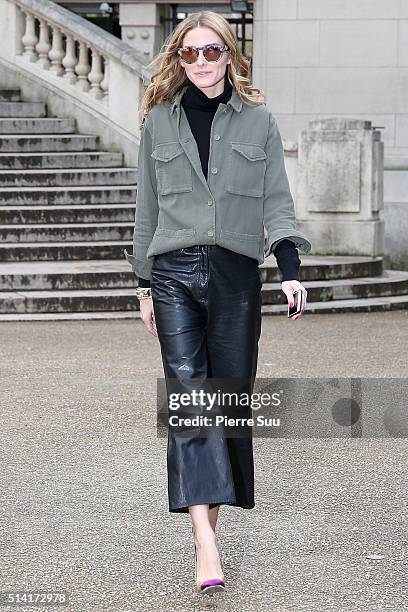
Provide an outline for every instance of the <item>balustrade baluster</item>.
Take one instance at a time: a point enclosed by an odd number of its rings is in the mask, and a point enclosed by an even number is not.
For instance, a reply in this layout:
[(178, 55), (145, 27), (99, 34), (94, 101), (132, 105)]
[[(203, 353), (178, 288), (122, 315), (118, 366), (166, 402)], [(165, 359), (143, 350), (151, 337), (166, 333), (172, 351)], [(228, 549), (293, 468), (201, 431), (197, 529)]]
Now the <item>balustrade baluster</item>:
[(77, 79), (75, 72), (75, 68), (77, 64), (76, 48), (76, 44), (74, 38), (70, 35), (66, 35), (66, 51), (65, 56), (62, 61), (62, 65), (64, 66), (65, 70), (64, 79), (70, 83), (74, 85)]
[(40, 32), (39, 41), (36, 46), (36, 50), (39, 57), (37, 63), (44, 69), (48, 70), (50, 66), (50, 62), (48, 56), (51, 47), (49, 37), (49, 27), (45, 20), (40, 19)]
[(38, 57), (35, 48), (37, 44), (38, 40), (35, 29), (35, 17), (31, 14), (27, 12), (24, 12), (26, 24), (24, 36), (22, 37), (22, 41), (24, 48), (23, 56), (24, 56), (31, 62), (37, 61)]
[(62, 61), (65, 55), (63, 44), (63, 40), (62, 33), (59, 28), (52, 26), (52, 45), (51, 49), (49, 53), (49, 58), (51, 61), (51, 65), (50, 70), (56, 74), (57, 76), (61, 76), (64, 72), (62, 65)]
[(109, 62), (108, 58), (104, 57), (103, 56), (104, 64), (103, 71), (103, 75), (104, 75), (102, 80), (100, 83), (100, 87), (103, 93), (103, 100), (106, 100), (108, 96), (109, 90)]
[(87, 45), (83, 42), (79, 42), (79, 57), (78, 62), (76, 66), (75, 71), (78, 76), (77, 87), (83, 91), (88, 91), (90, 88), (90, 84), (88, 80), (88, 75), (91, 68), (89, 62)]
[(91, 84), (91, 89), (90, 93), (94, 98), (99, 99), (103, 98), (103, 93), (101, 89), (100, 84), (102, 82), (104, 75), (102, 71), (102, 59), (100, 53), (93, 48), (92, 49), (92, 66), (91, 70), (88, 75), (88, 79)]

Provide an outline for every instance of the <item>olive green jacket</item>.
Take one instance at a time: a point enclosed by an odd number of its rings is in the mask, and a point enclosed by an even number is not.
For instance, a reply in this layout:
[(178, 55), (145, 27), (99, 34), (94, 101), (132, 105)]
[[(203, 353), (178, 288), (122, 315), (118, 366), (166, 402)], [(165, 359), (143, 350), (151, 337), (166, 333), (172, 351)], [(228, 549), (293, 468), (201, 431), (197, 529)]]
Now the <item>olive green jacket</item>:
[(304, 234), (296, 229), (295, 211), (284, 163), (283, 145), (275, 118), (265, 105), (252, 107), (242, 102), (235, 89), (227, 103), (220, 103), (212, 120), (207, 181), (203, 173), (197, 145), (180, 101), (187, 85), (178, 92), (174, 103), (162, 102), (151, 109), (143, 122), (138, 161), (138, 180), (132, 256), (125, 249), (124, 254), (138, 277), (150, 279), (154, 255), (198, 244), (217, 244), (241, 254), (257, 259), (260, 264), (281, 239), (291, 239), (299, 249), (306, 253), (310, 252), (311, 244)]

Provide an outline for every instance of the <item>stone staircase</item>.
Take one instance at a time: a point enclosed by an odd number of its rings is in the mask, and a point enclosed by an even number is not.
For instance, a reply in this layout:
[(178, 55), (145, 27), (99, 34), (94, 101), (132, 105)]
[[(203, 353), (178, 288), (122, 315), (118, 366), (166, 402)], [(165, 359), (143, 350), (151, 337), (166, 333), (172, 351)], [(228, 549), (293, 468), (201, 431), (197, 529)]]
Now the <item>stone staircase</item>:
[[(123, 157), (121, 153), (100, 150), (97, 136), (75, 134), (75, 123), (73, 119), (47, 117), (45, 104), (21, 102), (19, 90), (0, 90), (0, 321), (117, 318), (139, 318), (138, 301), (135, 296), (136, 279), (123, 255), (124, 247), (131, 253), (136, 193), (137, 169), (123, 167)], [(408, 307), (408, 272), (383, 270), (382, 258), (354, 257), (318, 257), (302, 255), (302, 279), (308, 291), (308, 313), (319, 313), (399, 309)], [(286, 299), (280, 288), (280, 275), (273, 255), (263, 263), (263, 315), (285, 314), (287, 310)]]

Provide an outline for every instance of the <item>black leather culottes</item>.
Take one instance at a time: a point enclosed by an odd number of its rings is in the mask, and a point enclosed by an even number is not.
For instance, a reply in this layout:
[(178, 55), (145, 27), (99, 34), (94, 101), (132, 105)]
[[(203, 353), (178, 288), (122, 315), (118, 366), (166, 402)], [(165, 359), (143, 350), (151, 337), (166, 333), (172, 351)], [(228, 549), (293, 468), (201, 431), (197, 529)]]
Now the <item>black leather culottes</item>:
[[(200, 378), (204, 381), (207, 377), (255, 379), (258, 359), (258, 342), (261, 331), (261, 277), (258, 261), (217, 245), (196, 245), (175, 250), (155, 256), (151, 274), (151, 290), (158, 337), (160, 344), (165, 379)], [(187, 512), (190, 505), (209, 504), (210, 508), (224, 504), (250, 509), (254, 507), (254, 469), (252, 435), (245, 437), (231, 437), (215, 436), (206, 438), (177, 436), (168, 428), (167, 459), (169, 512)]]

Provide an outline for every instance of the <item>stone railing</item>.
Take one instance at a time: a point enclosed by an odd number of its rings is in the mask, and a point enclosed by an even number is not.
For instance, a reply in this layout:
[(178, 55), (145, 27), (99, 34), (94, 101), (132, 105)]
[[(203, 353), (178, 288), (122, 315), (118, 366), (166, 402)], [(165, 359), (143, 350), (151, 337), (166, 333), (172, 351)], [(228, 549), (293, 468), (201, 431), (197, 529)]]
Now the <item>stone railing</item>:
[[(0, 62), (9, 73), (14, 68), (31, 78), (34, 89), (40, 83), (60, 95), (62, 100), (79, 105), (93, 117), (99, 118), (107, 125), (133, 138), (139, 139), (140, 116), (138, 112), (142, 95), (149, 77), (144, 65), (146, 61), (142, 53), (77, 15), (48, 0), (1, 0), (0, 39)], [(65, 107), (63, 101), (57, 110)], [(82, 123), (89, 123), (89, 117)]]
[[(88, 43), (80, 38), (74, 38), (73, 34), (56, 26), (46, 18), (39, 17), (26, 9), (22, 9), (17, 1), (17, 5), (21, 10), (25, 22), (24, 29), (24, 34), (21, 39), (23, 49), (22, 56), (30, 62), (35, 62), (44, 70), (48, 70), (56, 76), (64, 78), (69, 83), (77, 86), (83, 91), (88, 91), (97, 99), (107, 99), (109, 92), (108, 58), (96, 45)], [(50, 31), (53, 39), (50, 44)], [(91, 57), (91, 65), (89, 61), (89, 53)]]

